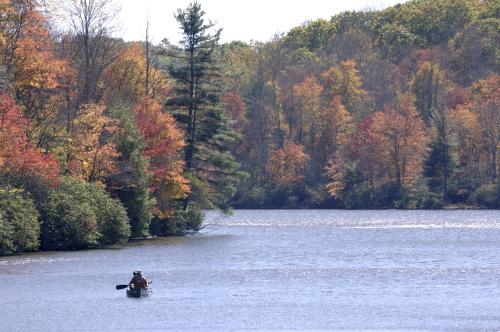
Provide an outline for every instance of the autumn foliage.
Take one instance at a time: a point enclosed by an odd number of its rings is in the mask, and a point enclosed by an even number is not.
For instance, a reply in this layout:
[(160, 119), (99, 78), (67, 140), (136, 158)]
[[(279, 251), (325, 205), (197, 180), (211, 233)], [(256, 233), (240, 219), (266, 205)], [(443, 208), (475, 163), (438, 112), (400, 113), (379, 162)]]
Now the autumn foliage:
[(167, 209), (171, 208), (170, 204), (177, 199), (183, 198), (190, 189), (186, 180), (182, 175), (184, 163), (179, 157), (180, 153), (185, 145), (183, 137), (180, 130), (176, 127), (174, 118), (170, 114), (162, 112), (161, 107), (158, 103), (153, 100), (146, 98), (139, 103), (134, 107), (133, 111), (137, 125), (141, 132), (145, 143), (144, 154), (148, 161), (148, 171), (152, 176), (152, 181), (151, 188), (159, 197), (159, 211), (163, 213), (167, 213)]
[(27, 119), (23, 117), (19, 108), (9, 96), (0, 92), (0, 176), (4, 177), (9, 176), (24, 177), (28, 175), (38, 177), (49, 183), (55, 183), (59, 174), (59, 167), (58, 163), (52, 154), (43, 152), (36, 148), (34, 144), (28, 140), (27, 133), (29, 126)]
[(366, 129), (365, 133), (372, 142), (374, 163), (376, 164), (375, 172), (380, 178), (380, 180), (394, 183), (398, 186), (411, 187), (420, 177), (420, 172), (426, 140), (423, 121), (419, 118), (411, 99), (405, 96), (396, 101), (396, 104), (388, 106), (383, 112), (378, 112), (373, 115), (371, 123)]
[[(179, 47), (165, 41), (155, 46), (148, 37), (145, 42), (126, 42), (110, 34), (113, 19), (108, 0), (64, 1), (66, 24), (59, 24), (60, 17), (51, 13), (50, 1), (22, 0), (0, 0), (0, 193), (16, 193), (15, 199), (4, 207), (29, 206), (33, 226), (40, 213), (41, 223), (32, 233), (34, 250), (40, 230), (45, 244), (53, 248), (74, 248), (122, 242), (130, 236), (177, 234), (200, 229), (201, 208), (219, 208), (228, 212), (231, 207), (438, 208), (450, 204), (475, 207), (500, 207), (500, 76), (498, 72), (499, 21), (494, 1), (442, 0), (411, 1), (379, 11), (341, 13), (328, 20), (311, 21), (265, 43), (219, 43), (220, 31), (206, 19), (198, 2), (176, 13), (184, 38)], [(90, 2), (95, 10), (83, 10)]]
[(282, 148), (275, 151), (271, 157), (267, 166), (272, 182), (277, 185), (286, 185), (303, 182), (304, 174), (309, 158), (308, 154), (304, 152), (304, 146), (291, 143), (286, 145)]
[[(147, 67), (144, 47), (141, 43), (135, 42), (129, 44), (121, 50), (116, 59), (107, 69), (103, 75), (103, 79), (106, 83), (103, 99), (108, 102), (124, 101), (137, 102), (146, 96), (145, 79), (146, 81)], [(148, 97), (159, 102), (165, 99), (170, 92), (171, 88), (168, 81), (168, 77), (161, 71), (154, 67), (150, 67), (149, 72)]]
[(67, 165), (66, 167), (69, 174), (75, 177), (80, 178), (89, 182), (103, 182), (105, 178), (113, 173), (116, 167), (116, 159), (119, 155), (116, 151), (114, 140), (114, 136), (117, 129), (117, 123), (104, 114), (105, 110), (103, 106), (92, 104), (88, 104), (83, 106), (79, 111), (77, 117), (73, 120), (70, 132), (68, 138)]

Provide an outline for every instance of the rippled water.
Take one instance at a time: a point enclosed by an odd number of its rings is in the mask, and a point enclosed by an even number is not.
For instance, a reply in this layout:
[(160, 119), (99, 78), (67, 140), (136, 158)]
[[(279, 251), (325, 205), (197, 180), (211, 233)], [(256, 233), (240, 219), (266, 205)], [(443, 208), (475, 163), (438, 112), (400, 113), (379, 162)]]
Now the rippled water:
[[(205, 229), (199, 235), (182, 238), (169, 238), (133, 243), (124, 248), (75, 252), (42, 253), (0, 258), (0, 309), (2, 313), (0, 331), (25, 331), (234, 330), (382, 330), (500, 331), (500, 211), (339, 211), (311, 210), (253, 211), (235, 211), (234, 217), (226, 218), (214, 213), (208, 213)], [(154, 293), (150, 298), (138, 299), (125, 298), (125, 290), (115, 291), (114, 285), (128, 282), (132, 269), (142, 268), (153, 282)]]

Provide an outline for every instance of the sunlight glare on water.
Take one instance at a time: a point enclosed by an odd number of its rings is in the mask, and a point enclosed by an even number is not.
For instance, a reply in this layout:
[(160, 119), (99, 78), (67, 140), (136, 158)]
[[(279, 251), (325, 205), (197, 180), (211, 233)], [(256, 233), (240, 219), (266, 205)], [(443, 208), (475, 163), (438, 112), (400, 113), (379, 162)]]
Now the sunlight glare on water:
[[(2, 295), (0, 331), (81, 331), (184, 330), (188, 331), (255, 330), (318, 330), (493, 331), (500, 330), (500, 211), (392, 211), (281, 210), (277, 211), (248, 210), (236, 212), (229, 218), (214, 212), (208, 212), (204, 230), (194, 236), (158, 239), (132, 243), (123, 248), (69, 252), (38, 253), (0, 258), (0, 290)], [(153, 296), (142, 299), (126, 299), (124, 290), (114, 290), (116, 284), (128, 283), (132, 270), (142, 268), (153, 282)]]

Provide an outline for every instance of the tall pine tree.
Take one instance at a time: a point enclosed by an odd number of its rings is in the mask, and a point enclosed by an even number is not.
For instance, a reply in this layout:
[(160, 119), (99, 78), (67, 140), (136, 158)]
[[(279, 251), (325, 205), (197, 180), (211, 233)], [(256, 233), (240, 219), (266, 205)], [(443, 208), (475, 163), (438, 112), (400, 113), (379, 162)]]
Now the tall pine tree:
[(183, 125), (186, 132), (185, 165), (185, 175), (190, 181), (192, 190), (189, 196), (182, 202), (185, 210), (190, 202), (194, 202), (204, 207), (217, 207), (225, 210), (229, 208), (229, 200), (235, 193), (235, 187), (243, 173), (239, 171), (240, 165), (230, 153), (231, 146), (238, 137), (223, 112), (223, 104), (221, 99), (225, 89), (222, 70), (217, 61), (218, 43), (222, 29), (216, 29), (212, 22), (206, 23), (204, 19), (205, 12), (201, 8), (200, 4), (194, 2), (185, 9), (179, 9), (175, 15), (181, 29), (183, 36), (179, 47), (169, 47), (169, 55), (172, 60), (169, 70), (171, 77), (176, 81), (174, 95), (166, 101), (167, 108), (172, 111), (178, 121)]
[(456, 166), (456, 159), (454, 145), (454, 140), (452, 136), (450, 122), (447, 109), (440, 111), (433, 110), (431, 118), (434, 134), (429, 146), (429, 152), (424, 164), (424, 176), (427, 180), (427, 184), (430, 190), (440, 195), (444, 204), (448, 201), (448, 196), (452, 183), (451, 183)]

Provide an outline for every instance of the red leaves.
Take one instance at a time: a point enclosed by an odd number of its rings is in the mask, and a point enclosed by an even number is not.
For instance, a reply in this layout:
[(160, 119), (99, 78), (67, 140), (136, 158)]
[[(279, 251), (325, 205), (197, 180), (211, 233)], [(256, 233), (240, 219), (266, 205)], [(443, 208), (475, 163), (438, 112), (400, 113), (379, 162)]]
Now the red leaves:
[(137, 124), (143, 136), (145, 143), (144, 155), (149, 159), (151, 173), (156, 177), (163, 179), (168, 178), (171, 172), (183, 167), (182, 163), (178, 157), (178, 153), (185, 145), (182, 134), (176, 127), (174, 118), (169, 113), (162, 113), (160, 104), (150, 100), (144, 100), (135, 106), (134, 112)]
[(365, 176), (370, 179), (382, 183), (390, 182), (405, 186), (412, 186), (420, 175), (421, 164), (426, 140), (424, 125), (417, 113), (409, 96), (399, 96), (394, 104), (386, 106), (384, 112), (377, 112), (362, 122), (358, 127), (358, 131), (353, 140), (351, 150), (355, 157), (360, 163), (361, 168)]
[(29, 123), (22, 115), (19, 109), (15, 103), (7, 94), (0, 92), (0, 172), (4, 174), (15, 175), (19, 176), (30, 175), (38, 177), (49, 183), (55, 183), (59, 174), (59, 167), (55, 158), (50, 153), (43, 153), (35, 147), (33, 143), (28, 140), (27, 133)]
[(162, 112), (160, 104), (150, 99), (145, 99), (136, 105), (133, 110), (138, 127), (142, 134), (145, 145), (143, 153), (149, 162), (148, 171), (153, 176), (152, 181), (153, 190), (157, 193), (158, 213), (163, 214), (168, 213), (170, 203), (175, 199), (183, 198), (189, 189), (186, 179), (182, 176), (184, 164), (181, 158), (181, 154), (182, 150), (185, 145), (181, 131), (175, 125), (175, 120), (172, 115)]

